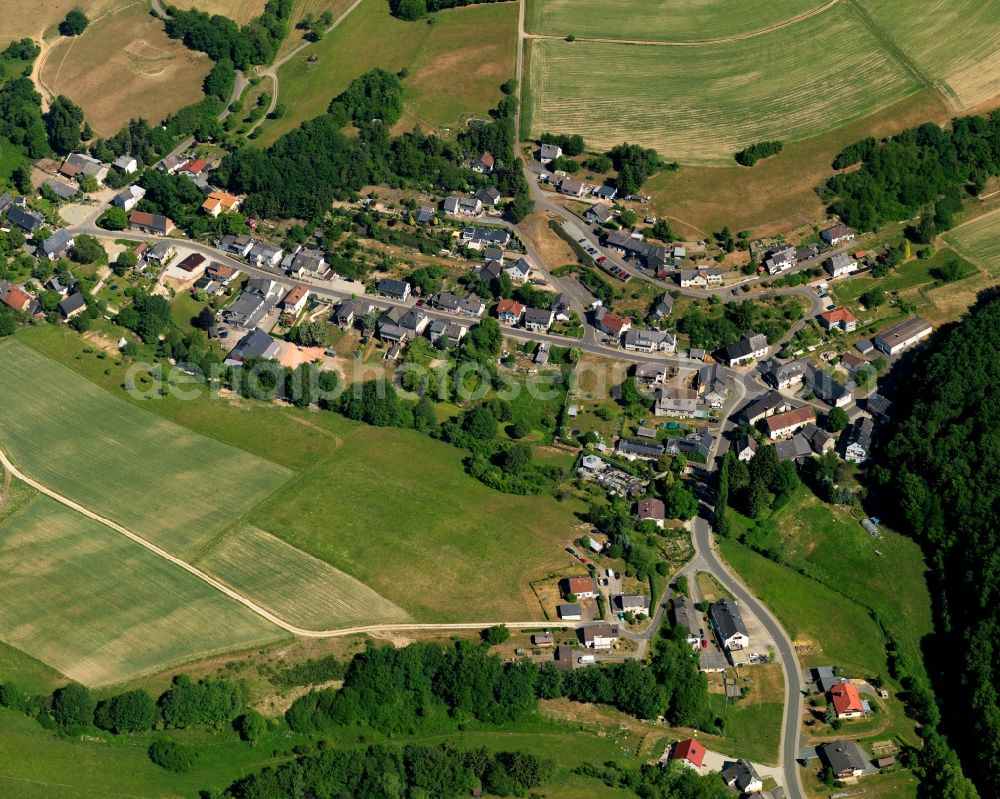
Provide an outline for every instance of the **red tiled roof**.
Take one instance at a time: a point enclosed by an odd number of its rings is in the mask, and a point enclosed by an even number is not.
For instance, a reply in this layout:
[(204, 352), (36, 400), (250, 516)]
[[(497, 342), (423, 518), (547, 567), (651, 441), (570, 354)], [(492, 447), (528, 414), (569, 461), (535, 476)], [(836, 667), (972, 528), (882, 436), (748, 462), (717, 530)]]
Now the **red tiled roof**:
[(703, 761), (706, 753), (706, 748), (695, 740), (691, 739), (687, 739), (676, 744), (671, 755), (671, 760), (685, 760), (699, 768), (703, 765)]
[(665, 505), (662, 500), (655, 498), (646, 498), (638, 501), (638, 515), (640, 519), (646, 519), (661, 520), (665, 518)]
[(568, 578), (567, 582), (570, 593), (576, 594), (587, 593), (592, 593), (594, 590), (594, 585), (593, 578), (586, 576)]
[(777, 431), (796, 424), (803, 424), (815, 420), (815, 410), (810, 406), (795, 409), (768, 417), (765, 422), (769, 432)]
[(495, 163), (494, 157), (491, 153), (487, 151), (480, 156), (479, 161), (488, 167), (492, 169)]
[(856, 687), (850, 683), (840, 683), (833, 688), (830, 692), (831, 701), (838, 715), (843, 715), (846, 713), (855, 712), (859, 713), (863, 711), (863, 707), (859, 693)]
[(819, 316), (830, 325), (844, 324), (858, 321), (849, 309), (841, 307), (821, 313)]
[(286, 306), (297, 304), (308, 292), (308, 288), (303, 285), (295, 285), (287, 294), (284, 298), (283, 302)]
[(600, 322), (601, 327), (607, 330), (615, 331), (620, 333), (626, 325), (631, 325), (631, 318), (623, 317), (612, 312), (607, 312), (602, 318)]
[(192, 159), (182, 166), (179, 171), (187, 172), (194, 175), (197, 175), (206, 170), (209, 162), (205, 159)]
[(497, 309), (498, 315), (500, 314), (511, 313), (517, 316), (524, 312), (524, 306), (516, 301), (511, 299), (501, 299), (498, 304)]

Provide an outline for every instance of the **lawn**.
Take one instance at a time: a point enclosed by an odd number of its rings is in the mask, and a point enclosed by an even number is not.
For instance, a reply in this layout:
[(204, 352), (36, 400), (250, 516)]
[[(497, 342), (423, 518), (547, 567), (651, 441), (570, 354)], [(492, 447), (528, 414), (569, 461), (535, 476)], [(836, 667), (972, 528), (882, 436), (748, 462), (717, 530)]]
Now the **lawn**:
[(926, 567), (920, 547), (911, 539), (882, 526), (883, 537), (875, 542), (845, 509), (824, 504), (805, 488), (800, 488), (788, 505), (776, 514), (775, 519), (781, 540), (780, 551), (787, 561), (816, 580), (851, 598), (866, 608), (874, 609), (899, 641), (914, 669), (920, 669), (923, 658), (920, 643), (922, 637), (931, 633), (933, 628), (930, 597), (925, 578)]
[(525, 27), (531, 33), (561, 36), (572, 34), (579, 38), (607, 38), (646, 41), (687, 42), (743, 36), (768, 29), (810, 12), (825, 4), (820, 0), (752, 0), (742, 3), (733, 3), (727, 0), (626, 0), (613, 4), (603, 3), (598, 0), (527, 0)]
[(416, 432), (396, 429), (358, 427), (343, 435), (343, 446), (289, 483), (248, 517), (252, 524), (354, 576), (422, 621), (512, 620), (538, 618), (541, 612), (528, 584), (566, 563), (563, 548), (576, 534), (573, 512), (583, 510), (577, 503), (546, 498), (504, 495), (488, 488), (464, 474), (461, 451)]
[(6, 576), (0, 585), (0, 638), (75, 680), (91, 685), (105, 685), (225, 650), (254, 646), (283, 637), (284, 632), (193, 576), (111, 530), (39, 494), (0, 525), (0, 572)]
[[(57, 44), (47, 56), (41, 71), (41, 79), (55, 94), (65, 94), (82, 107), (87, 120), (100, 136), (112, 136), (132, 117), (158, 121), (182, 107), (203, 98), (202, 81), (213, 65), (205, 54), (187, 49), (181, 41), (168, 38), (160, 21), (151, 16), (144, 3), (133, 3), (112, 14), (95, 20), (80, 36), (66, 39)], [(94, 60), (94, 53), (101, 53), (101, 59)]]
[(0, 345), (0, 405), (5, 411), (0, 443), (18, 466), (35, 479), (180, 555), (190, 557), (287, 479), (289, 470), (182, 428), (100, 389), (74, 372), (15, 340)]
[[(625, 141), (638, 141), (657, 150), (666, 158), (688, 164), (731, 164), (734, 153), (751, 142), (777, 138), (792, 143), (868, 115), (919, 90), (921, 84), (849, 9), (840, 4), (779, 31), (737, 41), (680, 47), (631, 45), (593, 41), (531, 40), (530, 111), (533, 135), (546, 130), (582, 134), (593, 148), (605, 148)], [(593, 76), (602, 63), (615, 65), (616, 89)]]
[(253, 595), (254, 599), (286, 620), (298, 626), (316, 630), (382, 622), (411, 621), (410, 617), (402, 610), (356, 579), (264, 532), (248, 526), (240, 526), (229, 532), (196, 562), (198, 566), (242, 593)]
[[(358, 76), (376, 67), (392, 72), (408, 71), (404, 84), (404, 115), (397, 129), (408, 129), (419, 123), (425, 131), (460, 126), (470, 117), (484, 117), (501, 99), (500, 85), (514, 74), (516, 46), (517, 5), (510, 2), (446, 10), (435, 14), (432, 26), (425, 21), (407, 22), (391, 17), (385, 0), (365, 0), (330, 34), (284, 64), (279, 70), (280, 101), (288, 110), (283, 118), (263, 124), (258, 142), (268, 144), (303, 121), (324, 114), (331, 100)], [(315, 55), (318, 60), (309, 64), (309, 56)]]
[(970, 277), (978, 271), (973, 265), (961, 258), (951, 250), (946, 248), (936, 252), (931, 258), (924, 260), (914, 259), (891, 271), (885, 277), (877, 278), (866, 275), (859, 276), (846, 281), (837, 282), (834, 287), (834, 292), (841, 303), (846, 304), (856, 301), (861, 295), (872, 289), (880, 289), (887, 293), (904, 291), (914, 288), (936, 283), (937, 279), (932, 272), (951, 258), (957, 258), (962, 268), (962, 277)]
[(864, 608), (823, 585), (759, 555), (732, 540), (718, 539), (717, 543), (722, 554), (735, 571), (778, 618), (796, 645), (814, 648), (812, 652), (803, 658), (804, 666), (835, 664), (847, 670), (864, 675), (872, 673), (888, 674), (881, 631)]
[(712, 693), (711, 698), (715, 712), (725, 719), (725, 737), (717, 743), (713, 743), (711, 747), (731, 756), (746, 758), (756, 762), (775, 764), (777, 759), (784, 704), (784, 686), (781, 666), (777, 663), (746, 668), (740, 673), (741, 681), (745, 680), (744, 697), (737, 701), (727, 701), (725, 695)]
[(986, 102), (1000, 93), (1000, 5), (980, 0), (926, 0), (916, 6), (909, 0), (854, 0), (853, 5), (863, 10), (891, 44), (901, 50), (927, 79), (943, 91), (958, 111)]
[(184, 333), (188, 334), (194, 330), (193, 322), (203, 308), (209, 305), (207, 301), (195, 299), (191, 291), (182, 291), (170, 300), (172, 322)]
[(1000, 277), (1000, 208), (979, 217), (944, 234), (943, 238), (960, 253), (974, 263), (986, 270), (992, 277)]

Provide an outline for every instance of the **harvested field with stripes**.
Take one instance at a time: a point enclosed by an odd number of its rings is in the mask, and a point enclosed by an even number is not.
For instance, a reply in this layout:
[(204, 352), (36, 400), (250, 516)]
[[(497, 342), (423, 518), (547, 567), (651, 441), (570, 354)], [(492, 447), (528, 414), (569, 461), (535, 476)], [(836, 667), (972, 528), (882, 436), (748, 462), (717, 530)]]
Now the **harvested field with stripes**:
[(1000, 277), (1000, 209), (977, 218), (946, 233), (943, 238), (961, 254), (978, 266), (984, 269), (993, 277)]
[[(919, 79), (891, 54), (850, 8), (840, 4), (774, 33), (716, 44), (679, 47), (549, 39), (529, 39), (530, 85), (527, 92), (532, 135), (547, 131), (583, 134), (591, 149), (605, 148), (626, 140), (656, 148), (665, 158), (691, 164), (731, 164), (733, 153), (750, 143), (770, 139), (790, 141), (806, 138), (865, 116), (922, 88)], [(595, 79), (604, 65), (614, 65), (616, 83)]]

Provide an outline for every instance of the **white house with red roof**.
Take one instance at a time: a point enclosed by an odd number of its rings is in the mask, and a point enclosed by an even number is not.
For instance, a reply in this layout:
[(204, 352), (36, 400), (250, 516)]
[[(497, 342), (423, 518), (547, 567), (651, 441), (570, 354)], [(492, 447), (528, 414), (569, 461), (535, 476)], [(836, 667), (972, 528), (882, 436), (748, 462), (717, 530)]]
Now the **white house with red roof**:
[(830, 700), (835, 710), (838, 719), (860, 718), (864, 713), (864, 707), (857, 688), (849, 682), (842, 682), (833, 687), (829, 692)]
[(597, 595), (596, 587), (593, 578), (589, 576), (578, 576), (567, 578), (565, 582), (567, 593), (575, 595), (579, 599), (595, 598)]
[(698, 742), (692, 739), (686, 739), (675, 744), (670, 755), (670, 760), (677, 761), (697, 770), (702, 768), (706, 752), (706, 748)]
[(817, 318), (826, 330), (839, 329), (845, 332), (852, 332), (857, 328), (858, 320), (849, 309), (841, 307), (818, 314)]

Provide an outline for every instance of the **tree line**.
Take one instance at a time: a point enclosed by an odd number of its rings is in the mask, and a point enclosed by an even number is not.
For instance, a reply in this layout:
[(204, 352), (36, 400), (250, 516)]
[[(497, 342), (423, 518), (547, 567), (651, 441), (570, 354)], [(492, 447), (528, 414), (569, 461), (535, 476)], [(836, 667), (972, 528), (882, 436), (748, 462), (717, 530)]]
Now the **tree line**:
[(229, 61), (242, 71), (254, 65), (267, 64), (273, 60), (283, 39), (287, 34), (293, 0), (268, 0), (261, 16), (240, 27), (232, 20), (221, 15), (211, 15), (195, 9), (183, 10), (168, 5), (165, 26), (168, 37), (182, 40), (188, 48), (204, 52), (215, 62)]
[(395, 16), (403, 20), (412, 21), (424, 18), (430, 13), (434, 13), (446, 9), (499, 2), (504, 2), (508, 0), (389, 0), (390, 11)]
[(870, 137), (854, 143), (838, 154), (833, 163), (834, 168), (841, 169), (860, 164), (859, 169), (831, 177), (820, 192), (830, 205), (830, 210), (851, 226), (867, 231), (875, 230), (887, 222), (907, 220), (919, 214), (928, 214), (934, 218), (937, 233), (952, 226), (952, 215), (960, 209), (962, 198), (979, 195), (989, 177), (1000, 175), (1000, 113), (994, 111), (989, 117), (973, 116), (953, 119), (947, 131), (934, 123), (926, 123), (880, 142)]
[(758, 161), (780, 153), (783, 148), (783, 142), (775, 140), (773, 141), (765, 141), (752, 144), (739, 151), (735, 155), (735, 160), (741, 165), (751, 167), (755, 165)]

